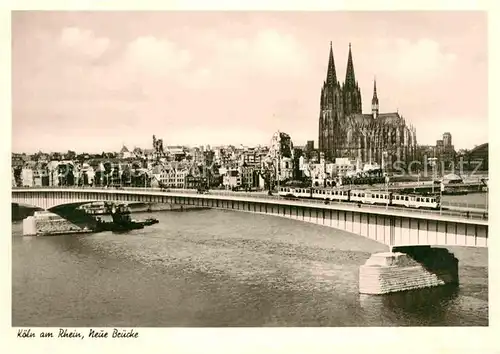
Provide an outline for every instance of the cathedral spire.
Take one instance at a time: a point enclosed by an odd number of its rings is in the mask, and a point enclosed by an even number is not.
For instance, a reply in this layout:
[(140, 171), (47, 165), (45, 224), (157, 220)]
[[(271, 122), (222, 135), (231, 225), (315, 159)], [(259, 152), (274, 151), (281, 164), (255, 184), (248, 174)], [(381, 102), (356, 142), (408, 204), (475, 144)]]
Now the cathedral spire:
[(379, 101), (377, 95), (376, 81), (376, 77), (374, 77), (374, 88), (372, 102), (372, 112), (373, 118), (377, 118), (379, 111)]
[(343, 85), (343, 106), (344, 114), (347, 116), (354, 113), (358, 114), (362, 113), (362, 106), (361, 93), (358, 85), (355, 78), (354, 70), (351, 47), (351, 43), (349, 43), (349, 49), (347, 67), (346, 73), (346, 77), (345, 81)]
[(354, 70), (353, 62), (351, 48), (351, 43), (349, 43), (349, 49), (347, 67), (345, 83), (346, 88), (347, 87), (355, 87), (356, 85), (355, 75)]
[(337, 83), (336, 71), (335, 66), (333, 54), (332, 43), (330, 40), (330, 48), (329, 59), (327, 75), (327, 83), (330, 87), (336, 85)]

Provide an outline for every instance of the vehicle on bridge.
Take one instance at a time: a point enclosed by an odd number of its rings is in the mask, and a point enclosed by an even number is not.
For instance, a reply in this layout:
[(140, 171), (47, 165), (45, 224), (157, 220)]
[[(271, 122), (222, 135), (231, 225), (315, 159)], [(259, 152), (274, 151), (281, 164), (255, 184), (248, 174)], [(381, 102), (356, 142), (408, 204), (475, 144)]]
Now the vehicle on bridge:
[(209, 193), (209, 189), (205, 187), (198, 187), (200, 188), (196, 188), (198, 189), (196, 190), (198, 194), (207, 194)]
[[(334, 200), (349, 201), (349, 199), (348, 190), (336, 189), (316, 188), (312, 188), (307, 192), (313, 199)], [(302, 197), (304, 197), (305, 192), (302, 192)]]
[(339, 201), (352, 202), (364, 204), (378, 204), (420, 209), (440, 209), (440, 197), (437, 195), (427, 195), (425, 196), (413, 194), (405, 194), (381, 191), (338, 189), (314, 188), (304, 188), (280, 187), (279, 195), (288, 199), (295, 198), (322, 199), (326, 202), (333, 201)]

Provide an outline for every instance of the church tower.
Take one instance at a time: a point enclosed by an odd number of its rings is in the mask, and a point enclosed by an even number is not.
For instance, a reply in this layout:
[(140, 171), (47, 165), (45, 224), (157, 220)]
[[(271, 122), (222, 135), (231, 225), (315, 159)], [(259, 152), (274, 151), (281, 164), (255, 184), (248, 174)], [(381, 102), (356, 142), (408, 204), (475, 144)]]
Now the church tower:
[[(332, 161), (337, 157), (355, 158), (359, 161), (376, 161), (380, 163), (389, 161), (385, 166), (392, 166), (391, 162), (401, 160), (405, 162), (415, 158), (417, 149), (416, 131), (413, 127), (409, 126), (399, 112), (380, 113), (377, 91), (376, 77), (373, 82), (373, 94), (371, 104), (371, 113), (362, 114), (362, 99), (359, 86), (356, 80), (351, 46), (349, 42), (349, 47), (345, 80), (342, 84), (337, 79), (332, 46), (331, 41), (327, 71), (321, 90), (318, 139), (319, 155), (323, 157), (325, 161)], [(447, 141), (451, 143), (451, 136)]]
[(362, 105), (360, 89), (356, 80), (355, 75), (352, 54), (351, 47), (351, 43), (349, 43), (349, 49), (346, 76), (343, 88), (343, 97), (344, 115), (348, 116), (355, 113), (362, 113)]
[(375, 77), (374, 82), (374, 88), (372, 102), (372, 114), (374, 119), (376, 119), (378, 117), (379, 111), (379, 101), (377, 96), (376, 79)]
[(327, 74), (321, 92), (319, 126), (319, 151), (324, 153), (326, 159), (330, 160), (334, 158), (336, 149), (340, 135), (339, 125), (342, 117), (342, 94), (340, 84), (337, 79), (333, 53), (332, 44), (330, 41), (330, 48)]

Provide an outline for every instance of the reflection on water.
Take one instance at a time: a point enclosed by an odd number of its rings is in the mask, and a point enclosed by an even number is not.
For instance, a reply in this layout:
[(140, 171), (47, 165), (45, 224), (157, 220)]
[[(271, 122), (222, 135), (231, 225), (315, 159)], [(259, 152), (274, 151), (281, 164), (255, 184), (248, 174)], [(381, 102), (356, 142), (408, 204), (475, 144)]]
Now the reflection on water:
[(488, 325), (487, 249), (459, 248), (450, 250), (460, 259), (460, 287), (446, 287), (380, 296), (358, 294), (359, 267), (375, 252), (385, 251), (386, 247), (367, 239), (329, 228), (275, 217), (217, 210), (202, 210), (184, 213), (162, 212), (147, 214), (160, 220), (159, 224), (125, 234), (104, 233), (89, 235), (73, 235), (38, 237), (21, 237), (21, 223), (13, 223), (12, 254), (13, 269), (12, 318), (14, 326), (341, 326)]
[(459, 287), (454, 285), (440, 287), (423, 289), (413, 291), (396, 293), (378, 296), (360, 294), (360, 305), (366, 313), (374, 318), (384, 318), (390, 325), (391, 319), (402, 317), (406, 318), (408, 322), (400, 325), (413, 326), (424, 325), (433, 326), (441, 326), (447, 322), (446, 318), (455, 305), (455, 301), (459, 295)]

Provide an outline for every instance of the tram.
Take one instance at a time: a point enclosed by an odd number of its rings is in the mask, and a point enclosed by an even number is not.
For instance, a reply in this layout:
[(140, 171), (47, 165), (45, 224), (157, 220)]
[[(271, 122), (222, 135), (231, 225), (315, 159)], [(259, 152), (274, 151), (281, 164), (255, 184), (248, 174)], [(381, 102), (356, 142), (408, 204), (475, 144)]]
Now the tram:
[(287, 198), (299, 198), (316, 199), (328, 201), (339, 201), (360, 203), (362, 204), (399, 206), (408, 208), (439, 209), (440, 205), (440, 197), (435, 195), (429, 196), (425, 196), (413, 194), (404, 194), (385, 191), (362, 190), (333, 188), (309, 188), (279, 187), (278, 195)]

